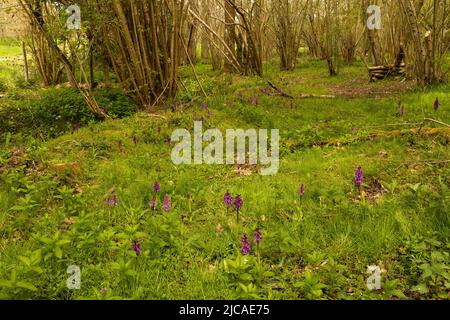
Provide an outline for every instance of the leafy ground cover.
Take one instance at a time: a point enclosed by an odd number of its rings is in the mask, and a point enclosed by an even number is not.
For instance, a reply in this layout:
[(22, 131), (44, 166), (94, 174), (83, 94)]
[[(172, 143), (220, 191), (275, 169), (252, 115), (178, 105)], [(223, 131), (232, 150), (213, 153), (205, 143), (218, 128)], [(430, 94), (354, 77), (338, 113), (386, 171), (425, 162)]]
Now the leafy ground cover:
[[(5, 298), (76, 299), (240, 299), (448, 299), (450, 286), (449, 258), (450, 160), (450, 130), (437, 122), (449, 123), (450, 117), (449, 86), (443, 85), (422, 91), (412, 90), (410, 84), (391, 81), (367, 84), (364, 67), (358, 64), (342, 68), (340, 77), (328, 78), (325, 63), (303, 59), (294, 72), (279, 72), (274, 62), (265, 67), (266, 79), (225, 75), (211, 71), (207, 65), (197, 65), (197, 71), (209, 98), (201, 98), (201, 90), (188, 67), (181, 74), (184, 87), (177, 98), (175, 111), (172, 102), (127, 117), (100, 123), (86, 121), (73, 130), (73, 118), (65, 119), (67, 130), (43, 139), (37, 133), (45, 129), (4, 133), (0, 153), (0, 296)], [(280, 130), (280, 170), (276, 176), (260, 176), (256, 165), (173, 165), (170, 156), (173, 145), (169, 139), (173, 130), (182, 127), (192, 132), (194, 119), (203, 119), (205, 128), (276, 128)], [(81, 290), (66, 289), (67, 267), (74, 264), (81, 268)], [(368, 265), (378, 265), (381, 271), (381, 289), (367, 289)], [(242, 198), (238, 223), (233, 201), (229, 209), (224, 202), (226, 192)], [(355, 187), (355, 169), (363, 169), (362, 194)], [(23, 99), (5, 95), (0, 102), (6, 105)], [(65, 89), (54, 89), (53, 97), (66, 96)], [(268, 85), (267, 80), (291, 97), (285, 97)], [(34, 90), (25, 88), (20, 93), (28, 99)], [(46, 106), (39, 90), (37, 100), (42, 109)], [(68, 103), (68, 110), (79, 105)]]

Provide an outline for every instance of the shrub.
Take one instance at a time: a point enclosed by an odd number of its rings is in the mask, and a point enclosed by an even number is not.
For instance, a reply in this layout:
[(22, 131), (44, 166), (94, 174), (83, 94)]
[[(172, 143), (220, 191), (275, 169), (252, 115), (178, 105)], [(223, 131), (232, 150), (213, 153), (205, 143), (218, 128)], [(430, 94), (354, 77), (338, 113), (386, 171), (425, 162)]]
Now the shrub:
[[(76, 90), (69, 88), (50, 88), (38, 92), (36, 97), (26, 101), (20, 91), (9, 91), (4, 101), (0, 101), (0, 135), (8, 132), (36, 136), (46, 139), (53, 138), (57, 136), (73, 130), (74, 125), (84, 125), (96, 119), (88, 108), (83, 98)], [(135, 111), (135, 107), (129, 98), (125, 96), (121, 90), (117, 89), (104, 89), (96, 91), (95, 95), (100, 105), (106, 109), (109, 115), (113, 118), (119, 118), (129, 116)]]

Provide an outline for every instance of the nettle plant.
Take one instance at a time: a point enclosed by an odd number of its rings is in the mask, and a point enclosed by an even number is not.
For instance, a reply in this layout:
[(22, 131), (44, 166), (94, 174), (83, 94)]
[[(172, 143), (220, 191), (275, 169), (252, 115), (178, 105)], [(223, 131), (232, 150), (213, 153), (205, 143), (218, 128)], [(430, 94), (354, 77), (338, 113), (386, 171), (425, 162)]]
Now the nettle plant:
[(21, 298), (30, 298), (32, 294), (38, 290), (35, 285), (38, 279), (43, 272), (41, 267), (42, 259), (41, 250), (38, 249), (26, 255), (18, 257), (19, 263), (12, 268), (9, 278), (5, 279), (0, 279), (0, 299)]
[(423, 296), (428, 297), (436, 296), (442, 299), (448, 299), (448, 292), (450, 289), (450, 255), (449, 251), (450, 243), (436, 239), (435, 235), (431, 234), (426, 237), (414, 237), (406, 243), (403, 257), (406, 261), (411, 275), (410, 281), (413, 285), (411, 289), (416, 293)]
[(242, 236), (240, 246), (240, 252), (235, 259), (225, 259), (223, 262), (223, 267), (225, 271), (230, 277), (230, 284), (235, 288), (237, 297), (239, 299), (259, 299), (260, 297), (258, 289), (262, 287), (264, 283), (264, 280), (274, 276), (273, 272), (266, 270), (264, 265), (261, 260), (260, 248), (262, 240), (262, 234), (260, 229), (256, 229), (253, 235), (254, 250), (253, 251), (247, 234), (246, 233)]

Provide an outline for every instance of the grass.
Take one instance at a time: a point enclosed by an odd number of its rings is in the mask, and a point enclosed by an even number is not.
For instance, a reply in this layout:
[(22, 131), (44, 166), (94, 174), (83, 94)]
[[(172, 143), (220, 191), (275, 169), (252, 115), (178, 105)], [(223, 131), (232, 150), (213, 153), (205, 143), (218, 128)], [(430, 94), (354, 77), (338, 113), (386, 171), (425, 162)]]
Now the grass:
[(21, 51), (20, 47), (13, 45), (4, 45), (0, 44), (0, 57), (14, 57), (20, 55), (21, 55)]
[[(422, 91), (399, 87), (395, 80), (365, 85), (364, 68), (359, 64), (342, 68), (340, 77), (328, 78), (324, 62), (302, 60), (295, 71), (279, 73), (276, 64), (266, 65), (266, 79), (222, 75), (201, 64), (196, 69), (209, 96), (187, 105), (192, 97), (202, 94), (188, 67), (180, 72), (187, 91), (181, 89), (178, 99), (183, 111), (164, 113), (162, 106), (155, 111), (157, 115), (138, 113), (128, 118), (87, 125), (76, 132), (45, 141), (30, 138), (24, 142), (13, 134), (0, 150), (0, 280), (0, 295), (9, 298), (72, 299), (107, 299), (122, 298), (145, 299), (423, 299), (448, 299), (449, 277), (449, 149), (450, 131), (434, 123), (427, 123), (421, 133), (411, 130), (426, 117), (448, 123), (450, 118), (448, 86), (435, 87)], [(170, 160), (171, 145), (166, 142), (175, 128), (185, 127), (192, 132), (194, 110), (205, 117), (206, 128), (278, 128), (280, 132), (280, 170), (276, 176), (260, 176), (255, 166), (198, 165), (176, 166)], [(244, 261), (238, 247), (243, 233), (251, 236), (258, 227), (262, 230), (263, 240)], [(226, 190), (243, 196), (241, 222), (237, 225), (235, 214), (227, 211), (222, 201)], [(367, 266), (375, 264), (382, 269), (382, 289), (373, 291), (366, 288)], [(67, 267), (72, 264), (81, 266), (81, 290), (66, 289)], [(363, 166), (365, 198), (358, 194), (353, 182), (355, 169)], [(154, 181), (159, 181), (161, 189), (156, 213), (149, 206)], [(283, 98), (266, 89), (268, 79), (296, 99)], [(166, 192), (172, 199), (172, 209), (166, 213), (159, 208)], [(297, 98), (304, 94), (336, 94), (336, 98)], [(136, 238), (143, 244), (140, 257), (129, 248)], [(114, 193), (118, 199), (118, 206), (106, 206), (105, 202)], [(406, 106), (406, 115), (400, 118), (397, 106), (399, 100)], [(212, 114), (211, 118), (200, 110), (200, 103), (206, 103)], [(351, 92), (356, 80), (367, 91)], [(305, 196), (300, 198), (297, 192), (301, 183), (306, 186)], [(438, 97), (442, 107), (435, 112), (432, 105)], [(370, 96), (374, 92), (380, 95), (375, 99)], [(11, 278), (14, 273), (20, 283)]]

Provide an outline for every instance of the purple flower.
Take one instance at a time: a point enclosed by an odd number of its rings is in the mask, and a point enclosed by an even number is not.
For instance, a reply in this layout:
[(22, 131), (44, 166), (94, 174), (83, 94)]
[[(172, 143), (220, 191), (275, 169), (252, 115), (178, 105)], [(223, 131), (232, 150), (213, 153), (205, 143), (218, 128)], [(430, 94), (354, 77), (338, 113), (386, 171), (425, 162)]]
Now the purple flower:
[(206, 109), (207, 111), (207, 104), (203, 103), (202, 105), (201, 103), (201, 110), (205, 111)]
[(157, 203), (156, 198), (154, 195), (152, 199), (151, 199), (149, 203), (152, 210), (155, 211), (157, 207)]
[(173, 112), (176, 112), (177, 110), (177, 101), (174, 101), (173, 106)]
[(357, 129), (356, 128), (354, 125), (351, 130), (353, 134), (354, 133), (355, 133)]
[(253, 240), (255, 244), (256, 242), (257, 246), (262, 240), (262, 234), (259, 228), (257, 229), (256, 229), (253, 235)]
[(156, 128), (158, 135), (161, 131), (161, 127), (158, 126), (157, 129)]
[(298, 192), (301, 198), (302, 197), (303, 197), (305, 193), (305, 189), (304, 184), (302, 184)]
[(78, 132), (81, 126), (79, 125), (81, 124), (74, 124), (73, 127), (74, 132)]
[(243, 202), (241, 195), (237, 195), (234, 200), (234, 207), (237, 212), (242, 206)]
[(155, 193), (159, 193), (160, 191), (160, 186), (158, 182), (156, 180), (153, 187), (153, 192)]
[(434, 103), (434, 110), (437, 111), (438, 110), (440, 106), (440, 103), (437, 97)]
[(243, 255), (247, 255), (251, 250), (250, 243), (247, 234), (244, 234), (241, 239), (240, 247), (241, 245), (240, 251), (241, 251)]
[(163, 202), (162, 209), (167, 212), (168, 211), (171, 209), (171, 204), (169, 196), (166, 194), (165, 194)]
[(233, 199), (230, 193), (227, 191), (224, 196), (223, 200), (227, 208), (227, 209), (231, 207), (233, 200)]
[(118, 204), (118, 199), (116, 195), (114, 195), (114, 196), (105, 200), (105, 204), (111, 206), (117, 206)]
[(135, 240), (133, 240), (132, 247), (131, 249), (136, 252), (136, 254), (138, 257), (141, 253), (141, 243), (139, 241)]
[(356, 170), (355, 173), (355, 183), (356, 187), (360, 188), (362, 184), (363, 178), (363, 171), (360, 165)]
[(403, 117), (405, 113), (405, 107), (402, 105), (400, 108), (400, 116)]

